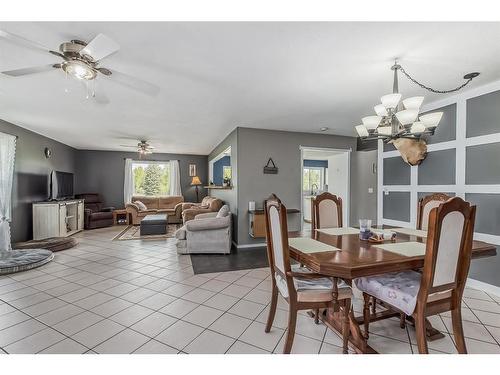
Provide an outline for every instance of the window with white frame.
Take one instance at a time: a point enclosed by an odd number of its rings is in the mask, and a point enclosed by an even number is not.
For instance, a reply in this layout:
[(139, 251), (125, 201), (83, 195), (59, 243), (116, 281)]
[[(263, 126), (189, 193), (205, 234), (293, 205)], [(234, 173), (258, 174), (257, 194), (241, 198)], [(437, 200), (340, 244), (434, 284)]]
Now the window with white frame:
[(170, 164), (168, 161), (164, 162), (154, 161), (132, 161), (132, 168), (134, 184), (134, 195), (157, 196), (166, 196), (170, 195)]
[(325, 167), (303, 167), (303, 190), (304, 194), (308, 194), (314, 191), (315, 192), (322, 189), (324, 185), (325, 177)]

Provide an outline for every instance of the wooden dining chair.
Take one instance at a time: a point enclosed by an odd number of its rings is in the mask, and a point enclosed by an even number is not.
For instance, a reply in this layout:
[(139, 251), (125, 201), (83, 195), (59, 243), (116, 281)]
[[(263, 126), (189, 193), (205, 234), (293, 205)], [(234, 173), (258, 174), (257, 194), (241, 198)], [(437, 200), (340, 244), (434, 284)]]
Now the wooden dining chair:
[(349, 314), (351, 307), (352, 290), (343, 280), (329, 278), (313, 272), (308, 269), (297, 264), (292, 265), (290, 261), (288, 238), (288, 232), (286, 208), (281, 202), (277, 196), (273, 194), (265, 203), (265, 214), (267, 241), (267, 252), (272, 278), (272, 288), (271, 303), (265, 332), (269, 333), (273, 323), (276, 311), (279, 293), (289, 303), (288, 330), (284, 347), (283, 353), (287, 355), (291, 351), (296, 327), (297, 313), (301, 310), (316, 310), (316, 320), (318, 316), (318, 310), (333, 307), (334, 302), (342, 309), (344, 314), (342, 334), (343, 338), (343, 352), (347, 353), (348, 338), (350, 333), (349, 322)]
[(365, 338), (368, 338), (369, 321), (370, 317), (368, 303), (371, 295), (408, 316), (414, 317), (419, 353), (428, 353), (426, 337), (426, 317), (446, 312), (451, 311), (453, 331), (458, 352), (462, 354), (467, 353), (462, 324), (461, 310), (462, 296), (470, 265), (476, 208), (460, 198), (455, 197), (430, 210), (427, 241), (423, 272), (408, 271), (390, 273), (378, 276), (364, 277), (355, 280), (356, 286), (362, 291), (365, 302), (364, 313)]
[(313, 199), (311, 207), (312, 213), (312, 227), (313, 231), (317, 229), (330, 228), (343, 227), (343, 222), (342, 199), (339, 197), (328, 192), (325, 192), (320, 194)]
[(421, 230), (427, 230), (428, 226), (429, 218), (429, 214), (432, 208), (439, 206), (442, 203), (448, 200), (453, 197), (443, 193), (434, 193), (419, 199), (418, 203), (417, 212), (417, 224), (416, 229)]

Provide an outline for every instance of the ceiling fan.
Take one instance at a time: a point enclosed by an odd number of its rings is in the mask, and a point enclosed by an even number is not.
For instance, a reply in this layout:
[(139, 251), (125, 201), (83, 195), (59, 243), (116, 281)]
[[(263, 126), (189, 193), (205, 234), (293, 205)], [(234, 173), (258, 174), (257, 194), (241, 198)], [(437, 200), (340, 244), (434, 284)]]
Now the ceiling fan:
[(154, 147), (149, 144), (146, 140), (141, 140), (136, 146), (132, 145), (121, 145), (119, 146), (126, 147), (132, 147), (137, 149), (137, 152), (141, 155), (139, 156), (145, 155), (152, 154), (154, 149)]
[(12, 70), (2, 72), (3, 74), (15, 77), (23, 76), (48, 71), (55, 69), (60, 69), (68, 75), (82, 82), (87, 83), (93, 81), (100, 75), (108, 77), (117, 83), (149, 95), (154, 96), (159, 92), (159, 88), (155, 85), (124, 73), (118, 71), (100, 66), (103, 59), (117, 52), (120, 48), (118, 44), (110, 38), (103, 34), (98, 35), (88, 43), (83, 41), (74, 39), (70, 41), (61, 43), (58, 51), (52, 50), (38, 43), (0, 29), (0, 37), (10, 41), (21, 46), (47, 52), (62, 59), (62, 62)]

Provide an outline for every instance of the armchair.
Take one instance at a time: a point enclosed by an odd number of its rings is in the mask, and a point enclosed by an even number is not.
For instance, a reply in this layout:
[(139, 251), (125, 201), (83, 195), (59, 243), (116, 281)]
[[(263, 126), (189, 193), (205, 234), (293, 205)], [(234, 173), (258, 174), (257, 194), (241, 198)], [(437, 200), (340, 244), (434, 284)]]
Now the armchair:
[(199, 214), (192, 220), (188, 222), (175, 233), (177, 240), (177, 250), (179, 254), (202, 253), (230, 253), (232, 242), (231, 230), (232, 224), (232, 217), (228, 206), (224, 205), (218, 212), (214, 212)]
[(222, 200), (212, 197), (204, 197), (201, 203), (183, 203), (182, 208), (182, 218), (184, 224), (189, 221), (193, 219), (200, 214), (213, 212), (217, 212), (222, 208), (223, 204)]
[(103, 203), (98, 193), (85, 193), (83, 194), (77, 194), (75, 197), (78, 199), (84, 199), (84, 229), (93, 229), (107, 227), (113, 225), (113, 213), (114, 207), (103, 207)]

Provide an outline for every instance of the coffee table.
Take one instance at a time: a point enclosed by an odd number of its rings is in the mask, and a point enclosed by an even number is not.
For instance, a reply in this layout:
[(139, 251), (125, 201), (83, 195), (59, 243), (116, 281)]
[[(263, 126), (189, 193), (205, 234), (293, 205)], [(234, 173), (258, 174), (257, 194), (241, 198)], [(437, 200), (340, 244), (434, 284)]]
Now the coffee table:
[(168, 215), (166, 214), (155, 214), (151, 215), (148, 215), (143, 218), (140, 223), (140, 236), (147, 235), (161, 235), (167, 233), (167, 229)]

